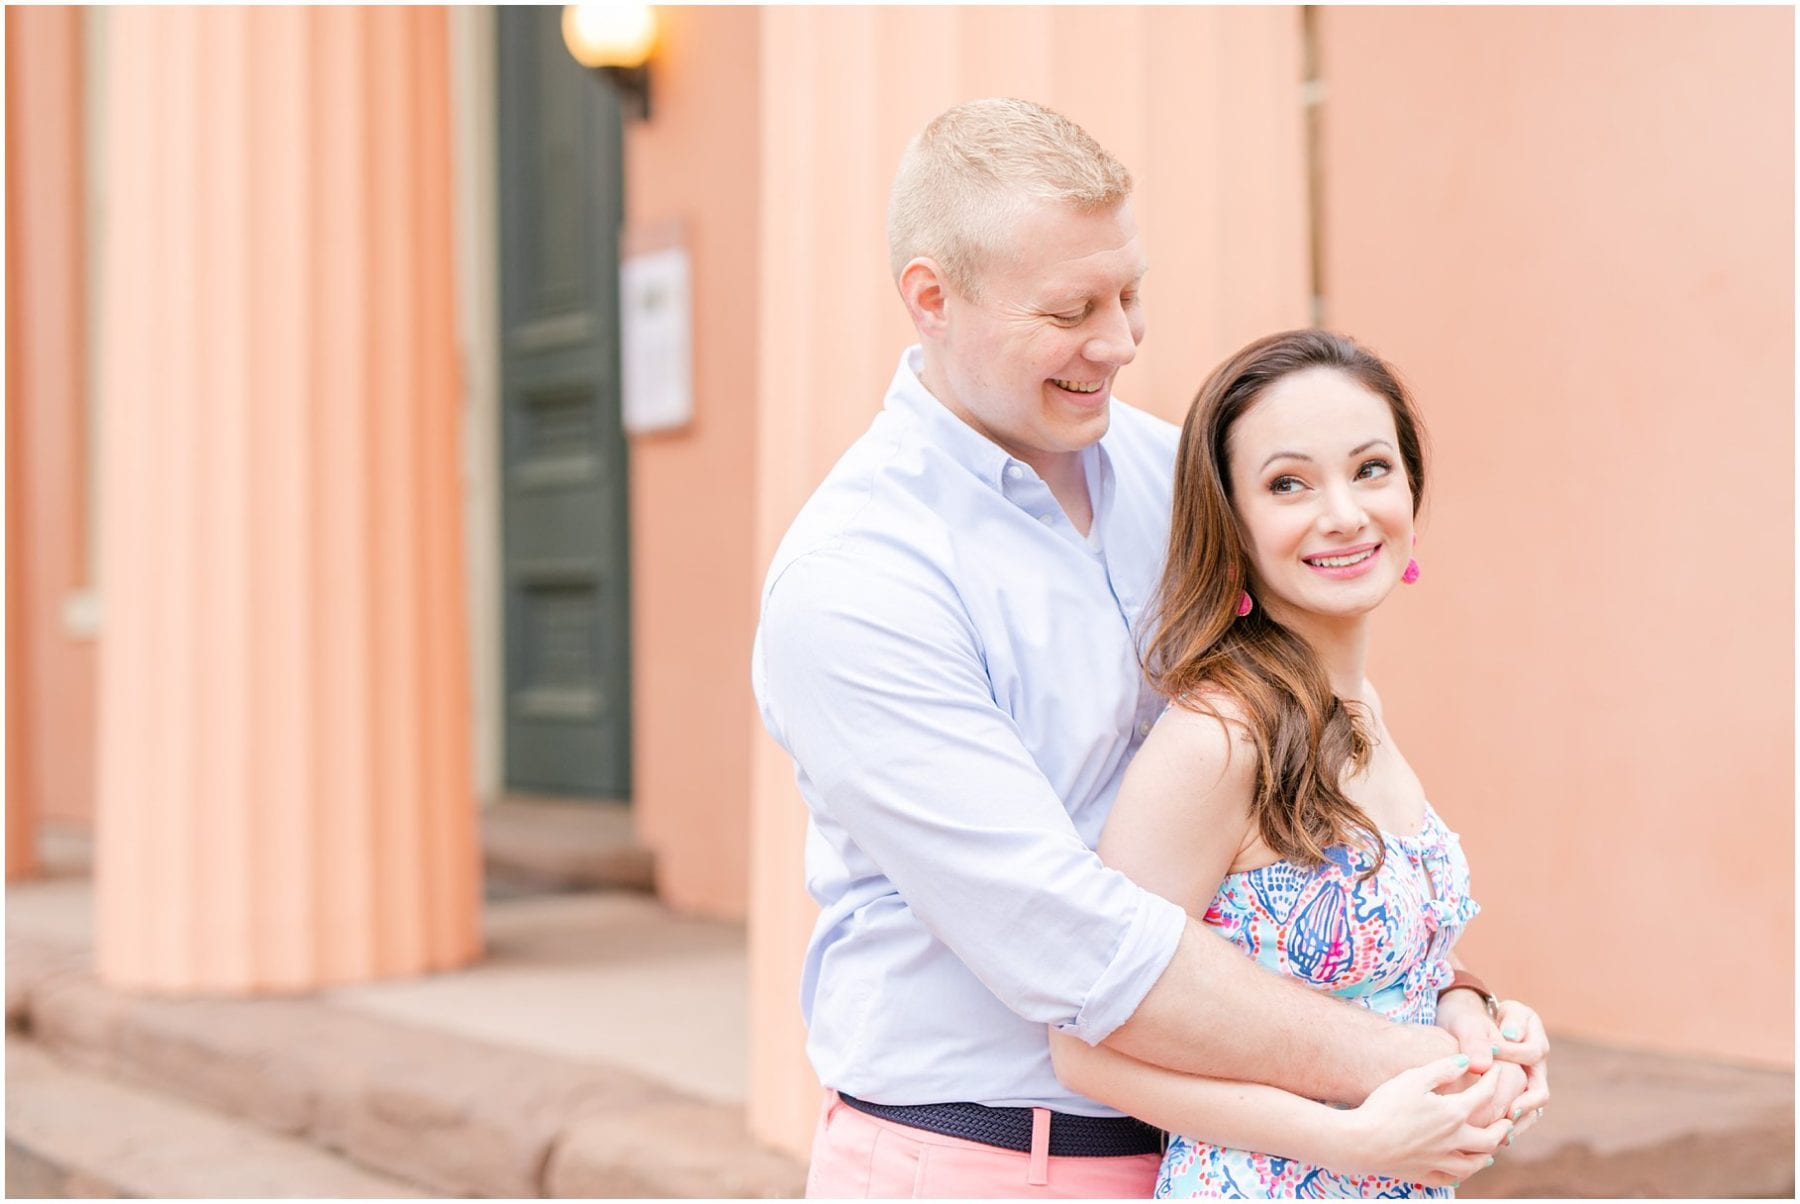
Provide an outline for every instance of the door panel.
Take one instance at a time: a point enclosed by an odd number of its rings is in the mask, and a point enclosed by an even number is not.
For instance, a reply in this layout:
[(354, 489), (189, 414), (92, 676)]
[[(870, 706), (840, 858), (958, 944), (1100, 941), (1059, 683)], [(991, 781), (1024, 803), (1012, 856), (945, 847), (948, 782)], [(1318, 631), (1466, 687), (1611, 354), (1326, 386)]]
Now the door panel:
[(620, 421), (617, 291), (617, 232), (622, 219), (622, 145), (619, 109), (611, 88), (572, 61), (562, 43), (558, 7), (515, 7), (498, 12), (502, 333), (503, 563), (506, 637), (506, 785), (567, 795), (626, 798), (630, 787), (628, 572), (625, 445)]

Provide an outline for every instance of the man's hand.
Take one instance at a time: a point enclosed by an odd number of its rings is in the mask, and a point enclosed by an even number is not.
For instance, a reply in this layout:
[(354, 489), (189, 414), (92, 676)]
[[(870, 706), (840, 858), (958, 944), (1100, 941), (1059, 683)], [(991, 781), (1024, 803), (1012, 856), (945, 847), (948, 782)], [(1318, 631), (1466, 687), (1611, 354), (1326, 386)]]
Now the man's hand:
[[(1483, 1078), (1492, 1078), (1494, 1083), (1491, 1102), (1474, 1110), (1469, 1119), (1469, 1123), (1478, 1127), (1484, 1127), (1504, 1118), (1510, 1117), (1527, 1088), (1526, 1070), (1513, 1063), (1497, 1060)], [(1461, 1084), (1454, 1084), (1446, 1090), (1457, 1090)], [(1515, 1122), (1513, 1132), (1517, 1132), (1519, 1125)]]
[(1436, 1023), (1456, 1038), (1460, 1052), (1470, 1059), (1470, 1071), (1474, 1074), (1486, 1073), (1500, 1049), (1503, 1039), (1501, 1030), (1488, 1015), (1483, 997), (1474, 990), (1459, 988), (1445, 993), (1439, 998)]
[[(1504, 1112), (1477, 1118), (1491, 1122), (1503, 1113), (1515, 1122), (1507, 1145), (1536, 1123), (1549, 1099), (1547, 1060), (1549, 1044), (1540, 1019), (1534, 1010), (1514, 999), (1500, 1002), (1497, 1023), (1488, 1016), (1483, 998), (1473, 990), (1455, 989), (1440, 997), (1437, 1023), (1457, 1039), (1460, 1051), (1470, 1058), (1472, 1072), (1485, 1069), (1496, 1061), (1508, 1070), (1496, 1088), (1496, 1100)], [(1475, 1082), (1473, 1074), (1449, 1086), (1448, 1090), (1464, 1090)]]

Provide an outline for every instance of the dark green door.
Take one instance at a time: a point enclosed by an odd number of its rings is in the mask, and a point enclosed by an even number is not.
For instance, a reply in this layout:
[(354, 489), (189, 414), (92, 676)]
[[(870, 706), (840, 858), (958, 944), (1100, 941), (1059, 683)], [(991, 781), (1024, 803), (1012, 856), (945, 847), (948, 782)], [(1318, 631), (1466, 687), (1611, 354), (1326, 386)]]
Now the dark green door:
[(573, 61), (561, 41), (559, 7), (501, 7), (498, 15), (502, 436), (506, 779), (509, 788), (626, 799), (630, 788), (626, 454), (620, 416), (617, 237), (623, 213), (621, 119), (612, 89)]

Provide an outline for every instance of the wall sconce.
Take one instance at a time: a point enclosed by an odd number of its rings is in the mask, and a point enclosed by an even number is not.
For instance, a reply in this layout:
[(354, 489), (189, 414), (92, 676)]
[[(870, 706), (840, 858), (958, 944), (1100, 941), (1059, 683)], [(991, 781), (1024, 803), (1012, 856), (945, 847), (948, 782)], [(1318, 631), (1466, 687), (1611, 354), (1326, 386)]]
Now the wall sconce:
[(562, 32), (566, 47), (577, 62), (607, 77), (618, 91), (626, 117), (647, 120), (650, 109), (649, 59), (655, 43), (656, 23), (650, 6), (640, 4), (598, 3), (564, 5), (562, 17)]

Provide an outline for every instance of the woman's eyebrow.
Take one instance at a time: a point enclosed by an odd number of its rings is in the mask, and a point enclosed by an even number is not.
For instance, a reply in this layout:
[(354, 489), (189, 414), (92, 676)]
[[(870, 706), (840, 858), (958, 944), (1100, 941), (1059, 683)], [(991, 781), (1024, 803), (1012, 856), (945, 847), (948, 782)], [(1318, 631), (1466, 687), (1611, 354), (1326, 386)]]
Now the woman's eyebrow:
[(1290, 451), (1277, 451), (1267, 458), (1259, 470), (1260, 472), (1276, 461), (1284, 458), (1304, 461), (1309, 463), (1313, 462), (1312, 457), (1302, 453)]
[[(1258, 471), (1266, 470), (1269, 465), (1280, 459), (1293, 459), (1311, 463), (1314, 458), (1303, 453), (1291, 451), (1277, 451), (1268, 457)], [(1380, 445), (1393, 451), (1393, 445), (1384, 438), (1378, 437), (1367, 441), (1353, 448), (1346, 454), (1353, 457)]]

